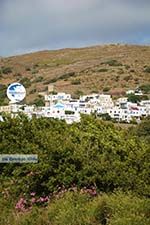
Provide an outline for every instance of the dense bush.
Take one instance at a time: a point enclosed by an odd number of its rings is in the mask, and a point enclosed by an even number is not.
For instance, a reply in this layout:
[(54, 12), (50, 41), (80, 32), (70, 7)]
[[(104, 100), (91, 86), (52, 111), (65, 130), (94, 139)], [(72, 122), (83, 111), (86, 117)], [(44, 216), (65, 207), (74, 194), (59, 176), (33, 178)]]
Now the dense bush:
[(14, 186), (9, 186), (10, 190), (19, 194), (22, 192), (28, 193), (34, 191), (39, 194), (43, 193), (45, 194), (50, 193), (57, 189), (58, 186), (70, 187), (74, 183), (79, 187), (94, 185), (101, 191), (112, 191), (117, 188), (121, 188), (124, 190), (132, 190), (143, 195), (148, 195), (149, 181), (149, 177), (147, 173), (149, 164), (147, 155), (149, 150), (149, 146), (144, 144), (140, 140), (133, 136), (126, 138), (123, 131), (115, 128), (111, 123), (109, 124), (93, 117), (84, 117), (81, 123), (78, 124), (68, 125), (63, 121), (59, 121), (52, 119), (44, 119), (46, 118), (27, 120), (29, 119), (23, 117), (14, 119), (6, 118), (4, 123), (0, 123), (0, 153), (17, 153), (38, 154), (39, 159), (39, 163), (35, 164), (23, 164), (19, 165), (13, 164), (3, 165), (1, 168), (1, 176), (2, 180), (12, 179), (15, 184)]
[[(100, 225), (148, 225), (150, 221), (149, 215), (150, 203), (147, 197), (149, 197), (150, 179), (148, 172), (149, 170), (149, 159), (150, 145), (148, 144), (150, 139), (150, 127), (149, 118), (136, 127), (129, 130), (123, 130), (114, 126), (111, 122), (105, 122), (92, 116), (83, 116), (81, 122), (76, 124), (68, 125), (63, 121), (52, 119), (40, 118), (31, 120), (21, 114), (15, 118), (4, 115), (4, 122), (0, 122), (0, 154), (38, 154), (39, 162), (34, 164), (1, 164), (0, 171), (1, 192), (0, 195), (0, 212), (1, 210), (0, 224), (26, 225), (29, 224), (41, 225), (50, 224), (55, 225), (60, 224), (76, 225), (80, 224), (91, 225), (95, 224)], [(23, 207), (24, 214), (16, 214), (19, 207)], [(116, 194), (109, 194), (119, 189), (123, 191)], [(16, 204), (25, 204), (25, 207)], [(45, 205), (49, 204), (46, 208), (42, 209)], [(102, 192), (109, 193), (101, 195)], [(128, 193), (130, 190), (132, 194)], [(15, 205), (17, 206), (15, 211)]]
[(137, 103), (141, 101), (141, 97), (137, 95), (133, 94), (128, 94), (127, 97), (128, 97), (128, 101), (133, 103)]

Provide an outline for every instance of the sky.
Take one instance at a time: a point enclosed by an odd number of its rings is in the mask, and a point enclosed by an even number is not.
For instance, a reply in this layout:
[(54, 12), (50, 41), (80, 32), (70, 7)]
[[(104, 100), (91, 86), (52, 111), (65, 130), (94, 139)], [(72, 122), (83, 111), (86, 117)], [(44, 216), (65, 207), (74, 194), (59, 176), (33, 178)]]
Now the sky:
[(124, 43), (144, 45), (150, 45), (150, 0), (0, 0), (0, 56), (8, 56), (22, 54), (35, 51), (68, 48), (72, 48), (113, 43)]

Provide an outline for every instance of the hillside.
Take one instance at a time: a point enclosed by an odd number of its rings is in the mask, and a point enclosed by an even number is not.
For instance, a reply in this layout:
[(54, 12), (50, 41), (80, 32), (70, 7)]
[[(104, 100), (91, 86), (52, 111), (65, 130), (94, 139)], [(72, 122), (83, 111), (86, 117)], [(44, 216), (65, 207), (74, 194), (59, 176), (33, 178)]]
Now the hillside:
[(5, 58), (0, 58), (0, 88), (5, 90), (6, 86), (12, 82), (20, 82), (25, 85), (27, 92), (27, 103), (31, 102), (38, 97), (38, 93), (47, 90), (47, 85), (53, 83), (56, 91), (64, 91), (77, 96), (83, 93), (85, 94), (93, 92), (108, 92), (115, 95), (123, 93), (126, 90), (130, 88), (135, 88), (144, 84), (150, 84), (150, 46), (141, 46), (121, 45), (117, 45), (108, 45), (98, 46), (76, 49), (66, 49), (51, 51), (44, 51)]

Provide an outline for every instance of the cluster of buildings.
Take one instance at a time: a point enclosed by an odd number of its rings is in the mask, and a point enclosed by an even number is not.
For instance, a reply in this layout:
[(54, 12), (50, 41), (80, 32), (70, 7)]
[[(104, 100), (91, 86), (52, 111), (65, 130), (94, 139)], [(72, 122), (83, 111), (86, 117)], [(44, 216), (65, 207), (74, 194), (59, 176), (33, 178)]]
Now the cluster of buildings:
[(5, 112), (10, 113), (15, 116), (17, 113), (22, 112), (32, 118), (32, 116), (36, 116), (37, 118), (41, 117), (54, 118), (64, 120), (69, 124), (75, 122), (79, 122), (82, 114), (94, 114), (98, 116), (107, 115), (112, 119), (119, 122), (125, 122), (130, 123), (134, 118), (137, 122), (141, 120), (142, 117), (147, 117), (150, 113), (150, 100), (142, 101), (138, 103), (130, 103), (126, 97), (119, 98), (113, 102), (111, 95), (103, 94), (98, 94), (84, 95), (77, 99), (73, 99), (70, 94), (63, 93), (59, 93), (55, 94), (44, 94), (45, 102), (45, 107), (38, 107), (33, 105), (10, 104), (7, 106), (0, 106), (0, 112)]

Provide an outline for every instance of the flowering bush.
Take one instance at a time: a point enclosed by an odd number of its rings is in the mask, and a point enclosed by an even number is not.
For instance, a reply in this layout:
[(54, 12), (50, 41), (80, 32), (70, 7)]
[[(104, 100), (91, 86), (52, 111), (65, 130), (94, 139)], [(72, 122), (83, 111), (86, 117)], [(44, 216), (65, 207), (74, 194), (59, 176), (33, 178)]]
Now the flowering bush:
[(16, 204), (15, 209), (21, 212), (25, 212), (31, 209), (33, 205), (45, 205), (45, 203), (48, 203), (49, 199), (49, 197), (48, 196), (42, 197), (35, 197), (36, 193), (35, 192), (31, 192), (33, 193), (30, 193), (30, 197), (25, 199), (26, 198), (21, 197)]

